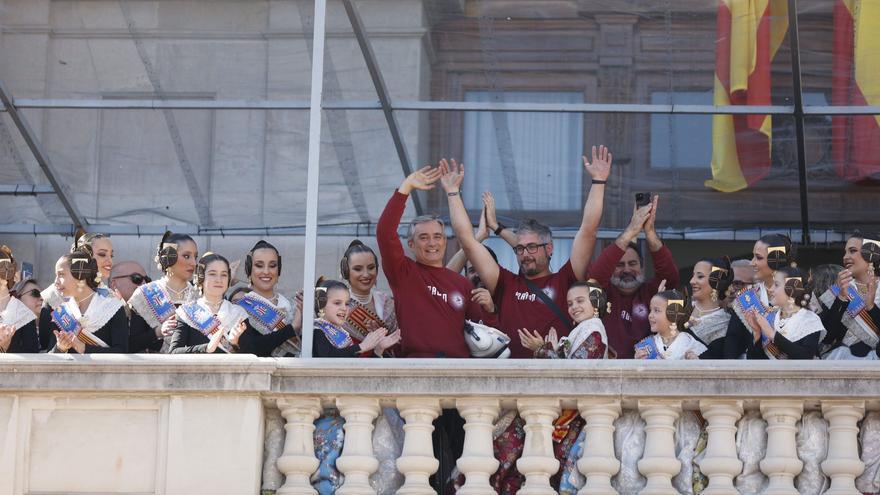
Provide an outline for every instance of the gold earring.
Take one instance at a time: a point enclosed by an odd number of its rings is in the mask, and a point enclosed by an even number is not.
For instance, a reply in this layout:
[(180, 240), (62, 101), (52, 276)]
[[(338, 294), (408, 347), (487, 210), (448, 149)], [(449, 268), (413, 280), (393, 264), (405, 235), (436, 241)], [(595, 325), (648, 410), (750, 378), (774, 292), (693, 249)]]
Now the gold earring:
[(82, 292), (85, 285), (85, 283), (83, 280), (79, 280), (77, 283), (77, 292)]
[(102, 276), (100, 272), (98, 272), (95, 277), (94, 279), (96, 283), (96, 284), (100, 284), (102, 280)]
[(324, 309), (319, 309), (318, 312), (318, 318), (323, 318), (325, 313)]
[(677, 332), (677, 325), (675, 322), (671, 322), (670, 327), (670, 328), (672, 332)]
[(717, 302), (718, 300), (718, 291), (715, 289), (714, 288), (711, 292), (711, 298), (712, 302)]

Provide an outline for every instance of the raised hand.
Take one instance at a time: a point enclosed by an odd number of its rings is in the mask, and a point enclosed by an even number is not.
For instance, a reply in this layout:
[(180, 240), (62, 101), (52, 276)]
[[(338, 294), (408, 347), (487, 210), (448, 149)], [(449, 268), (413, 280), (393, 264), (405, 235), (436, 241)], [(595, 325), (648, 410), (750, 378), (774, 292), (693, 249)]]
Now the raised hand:
[(586, 156), (582, 156), (583, 164), (585, 169), (590, 175), (593, 180), (607, 180), (609, 175), (613, 157), (611, 152), (603, 145), (597, 146), (592, 146), (591, 152), (592, 158), (592, 163), (589, 162)]
[(655, 223), (659, 198), (659, 195), (654, 194), (653, 198), (649, 214), (644, 224), (644, 229), (647, 234), (651, 233), (655, 233)]
[(489, 237), (489, 232), (487, 226), (487, 222), (486, 207), (484, 206), (481, 212), (480, 219), (477, 230), (475, 234), (475, 237), (478, 242), (481, 242), (485, 240)]
[(398, 191), (404, 194), (409, 194), (414, 190), (428, 190), (433, 189), (435, 183), (440, 177), (440, 170), (430, 166), (426, 166), (412, 173), (404, 180)]
[(666, 279), (663, 279), (660, 283), (657, 290), (658, 293), (664, 292), (666, 289)]
[(496, 213), (495, 199), (491, 192), (487, 191), (482, 193), (482, 200), (484, 205), (487, 227), (493, 232), (498, 229), (499, 226)]
[(838, 298), (845, 302), (849, 302), (848, 288), (853, 279), (852, 273), (849, 269), (845, 269), (838, 273), (838, 276), (836, 284), (839, 290)]
[(532, 333), (527, 329), (523, 328), (518, 330), (519, 337), (523, 346), (524, 347), (534, 352), (543, 346), (544, 340), (537, 331), (532, 331)]
[(482, 309), (488, 313), (494, 313), (495, 309), (495, 305), (490, 293), (487, 289), (483, 288), (479, 288), (471, 290), (471, 301), (476, 303), (480, 305)]
[(464, 168), (463, 164), (458, 164), (453, 158), (450, 163), (445, 158), (440, 160), (439, 165), (441, 186), (448, 193), (459, 192), (464, 178)]

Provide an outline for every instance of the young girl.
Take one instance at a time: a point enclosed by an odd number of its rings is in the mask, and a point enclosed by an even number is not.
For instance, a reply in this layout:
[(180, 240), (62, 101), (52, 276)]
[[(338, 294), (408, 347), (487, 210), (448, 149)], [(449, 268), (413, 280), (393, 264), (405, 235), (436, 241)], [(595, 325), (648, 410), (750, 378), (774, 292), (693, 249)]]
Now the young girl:
[(752, 345), (748, 352), (748, 359), (812, 359), (817, 356), (820, 339), (825, 330), (819, 316), (807, 309), (812, 289), (808, 284), (807, 276), (799, 269), (792, 267), (783, 267), (775, 272), (773, 285), (771, 289), (771, 302), (777, 308), (768, 318), (760, 314), (756, 308), (746, 312), (747, 323), (753, 332)]
[(576, 326), (568, 336), (558, 339), (555, 329), (550, 329), (547, 340), (544, 345), (535, 351), (535, 357), (540, 358), (565, 359), (600, 359), (608, 357), (608, 340), (601, 318), (610, 312), (610, 304), (604, 291), (598, 284), (592, 281), (582, 282), (572, 284), (567, 294), (568, 313)]
[(228, 261), (221, 255), (207, 252), (198, 260), (195, 272), (197, 289), (201, 292), (202, 297), (180, 306), (176, 311), (176, 325), (171, 340), (171, 353), (253, 352), (252, 348), (239, 348), (239, 339), (247, 328), (247, 313), (239, 306), (227, 301), (223, 297), (229, 285), (230, 269)]
[(371, 352), (378, 347), (388, 348), (396, 344), (400, 337), (399, 331), (388, 336), (386, 328), (380, 328), (369, 333), (359, 343), (355, 343), (351, 336), (345, 329), (345, 324), (349, 309), (349, 288), (341, 282), (334, 280), (320, 281), (315, 293), (315, 306), (318, 318), (314, 322), (313, 357), (353, 357)]
[(725, 297), (728, 289), (733, 279), (733, 272), (728, 257), (720, 258), (705, 258), (696, 263), (690, 283), (692, 294), (692, 317), (689, 323), (688, 330), (698, 340), (707, 347), (707, 351), (700, 355), (700, 359), (720, 359), (724, 357), (725, 337), (731, 317), (729, 313), (722, 308), (720, 304)]
[(685, 295), (676, 290), (665, 290), (654, 296), (651, 301), (648, 319), (654, 335), (647, 337), (639, 342), (634, 346), (636, 359), (696, 359), (707, 350), (705, 346), (684, 330), (690, 316), (689, 303)]
[(190, 281), (195, 271), (198, 258), (198, 248), (194, 240), (187, 234), (177, 234), (167, 231), (163, 236), (156, 250), (155, 260), (163, 275), (160, 279), (138, 287), (132, 295), (128, 302), (131, 309), (131, 332), (129, 341), (130, 353), (168, 351), (170, 346), (170, 338), (177, 325), (175, 310), (198, 297)]

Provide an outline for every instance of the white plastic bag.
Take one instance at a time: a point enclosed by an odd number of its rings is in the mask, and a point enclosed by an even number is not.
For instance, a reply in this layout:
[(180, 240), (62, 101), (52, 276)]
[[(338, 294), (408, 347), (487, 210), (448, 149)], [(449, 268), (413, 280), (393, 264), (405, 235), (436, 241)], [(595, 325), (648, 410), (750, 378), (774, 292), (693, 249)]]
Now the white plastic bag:
[(880, 412), (873, 411), (868, 413), (862, 422), (859, 437), (861, 449), (861, 460), (865, 463), (865, 468), (863, 472), (856, 480), (856, 486), (859, 491), (863, 493), (875, 493), (880, 492)]
[(824, 492), (829, 486), (829, 481), (822, 471), (820, 464), (827, 458), (828, 440), (828, 425), (819, 412), (813, 411), (805, 414), (798, 423), (798, 429), (796, 439), (798, 456), (804, 463), (803, 469), (796, 479), (796, 488), (800, 494), (813, 495), (818, 495)]
[(681, 495), (694, 495), (693, 486), (693, 478), (694, 470), (693, 461), (696, 454), (696, 447), (701, 433), (702, 425), (700, 420), (694, 412), (690, 411), (683, 411), (675, 423), (675, 446), (676, 456), (681, 462), (681, 470), (672, 480), (673, 485)]
[(742, 495), (756, 495), (763, 492), (768, 483), (768, 479), (760, 470), (759, 463), (764, 457), (766, 453), (767, 436), (766, 429), (767, 425), (758, 411), (753, 410), (745, 413), (739, 422), (736, 437), (736, 442), (738, 457), (743, 463), (743, 472), (735, 478), (735, 486)]
[(393, 495), (402, 485), (405, 477), (396, 469), (396, 461), (400, 456), (402, 451), (404, 430), (403, 429), (404, 421), (395, 408), (385, 407), (382, 413), (376, 420), (372, 441), (373, 451), (380, 464), (377, 471), (370, 476), (371, 487), (376, 491), (377, 495)]
[(614, 447), (615, 453), (621, 464), (618, 474), (613, 477), (612, 486), (620, 495), (635, 495), (645, 487), (647, 479), (639, 472), (637, 465), (644, 452), (646, 435), (645, 430), (645, 423), (637, 411), (631, 410), (623, 413), (614, 423), (615, 428), (614, 437), (615, 443)]

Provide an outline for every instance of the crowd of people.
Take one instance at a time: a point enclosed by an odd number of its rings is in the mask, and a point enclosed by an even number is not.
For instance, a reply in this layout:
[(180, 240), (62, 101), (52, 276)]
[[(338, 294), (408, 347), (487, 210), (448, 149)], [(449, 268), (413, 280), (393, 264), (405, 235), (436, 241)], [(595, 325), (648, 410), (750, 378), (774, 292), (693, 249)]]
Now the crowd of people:
[[(593, 259), (613, 157), (606, 147), (598, 146), (582, 162), (591, 184), (569, 258), (556, 273), (549, 269), (555, 246), (550, 228), (533, 219), (524, 219), (515, 230), (498, 222), (493, 195), (484, 193), (479, 226), (475, 232), (460, 193), (465, 166), (446, 160), (408, 175), (391, 197), (377, 224), (378, 254), (358, 239), (351, 242), (339, 263), (339, 280), (321, 279), (316, 286), (312, 353), (314, 357), (629, 359), (877, 359), (880, 340), (880, 294), (875, 274), (880, 266), (880, 235), (854, 232), (846, 242), (841, 265), (797, 267), (791, 240), (782, 234), (765, 235), (755, 242), (751, 259), (732, 259), (714, 252), (695, 263), (691, 280), (682, 284), (672, 254), (659, 237), (655, 227), (660, 197), (641, 198), (634, 206), (631, 221), (615, 241)], [(113, 263), (113, 240), (96, 232), (77, 236), (69, 252), (57, 259), (54, 283), (41, 291), (35, 279), (22, 279), (13, 250), (0, 245), (0, 351), (10, 353), (247, 353), (267, 357), (298, 357), (301, 351), (303, 291), (289, 299), (277, 291), (283, 255), (269, 242), (259, 240), (244, 258), (245, 283), (230, 287), (233, 269), (225, 256), (210, 252), (202, 254), (191, 236), (167, 232), (155, 248), (155, 261), (163, 276), (152, 282), (138, 262)], [(500, 419), (495, 440), (501, 466), (492, 483), (502, 493), (515, 493), (523, 478), (513, 467), (524, 438), (523, 421), (512, 411)], [(410, 221), (404, 247), (397, 231), (412, 191), (433, 189), (439, 184), (447, 196), (451, 226), (462, 249), (447, 259), (446, 225), (439, 216), (419, 216)], [(316, 435), (339, 440), (324, 442), (316, 485), (321, 493), (332, 493), (340, 480), (331, 463), (341, 447), (341, 419), (331, 411), (318, 420)], [(568, 410), (557, 421), (559, 456), (563, 466), (555, 486), (565, 482), (564, 467), (575, 470), (572, 451), (584, 420)], [(499, 265), (495, 253), (482, 243), (492, 233), (506, 240), (515, 254), (520, 268), (514, 273)], [(635, 240), (643, 234), (655, 275), (646, 279), (643, 254)], [(376, 290), (380, 267), (392, 293)], [(402, 423), (394, 411), (385, 411), (388, 423)], [(440, 418), (454, 424), (460, 417)], [(457, 427), (446, 425), (438, 434)]]

